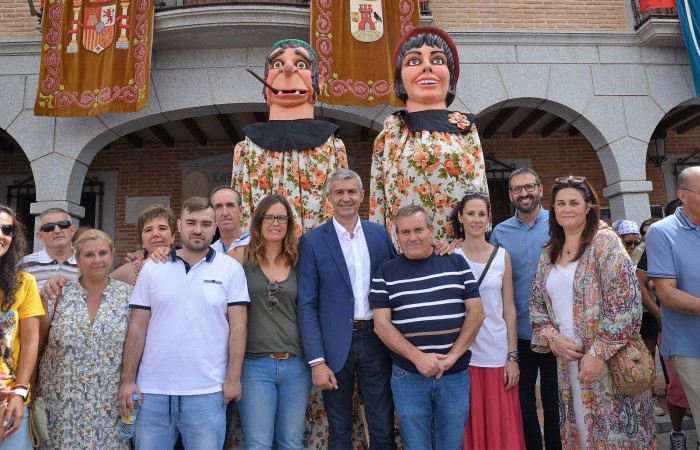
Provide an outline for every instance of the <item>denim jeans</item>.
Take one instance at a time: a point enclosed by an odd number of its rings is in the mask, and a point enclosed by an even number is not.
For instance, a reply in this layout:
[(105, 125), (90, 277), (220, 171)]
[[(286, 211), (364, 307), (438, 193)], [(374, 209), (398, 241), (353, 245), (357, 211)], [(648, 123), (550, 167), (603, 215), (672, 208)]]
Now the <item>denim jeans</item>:
[(394, 405), (392, 399), (390, 382), (391, 374), (391, 359), (387, 349), (371, 328), (354, 331), (350, 351), (344, 366), (339, 372), (335, 373), (338, 389), (321, 391), (329, 424), (329, 450), (352, 450), (353, 408), (353, 399), (356, 377), (359, 383), (359, 390), (365, 405), (366, 420), (369, 430), (371, 450), (388, 449), (392, 450), (396, 449), (394, 430)]
[[(0, 449), (5, 450), (33, 450), (33, 447), (30, 436), (29, 423), (29, 412), (27, 406), (24, 406), (24, 416), (19, 428), (7, 439), (0, 444)], [(10, 424), (6, 427), (9, 428)]]
[(255, 359), (245, 359), (241, 375), (242, 395), (238, 405), (244, 433), (246, 450), (268, 449), (275, 448), (280, 450), (303, 449), (305, 417), (305, 413), (309, 399), (312, 384), (310, 368), (303, 358), (296, 357), (285, 360), (279, 360), (268, 357), (262, 357)]
[(518, 339), (519, 368), (520, 372), (519, 392), (522, 415), (524, 436), (527, 450), (542, 450), (542, 434), (537, 414), (536, 399), (535, 393), (538, 370), (540, 377), (540, 389), (544, 419), (544, 433), (545, 449), (550, 450), (558, 450), (562, 448), (559, 424), (559, 403), (557, 365), (556, 357), (551, 353), (538, 353), (533, 351), (530, 346), (531, 340)]
[(426, 377), (419, 373), (408, 371), (394, 364), (391, 383), (400, 428), (406, 450), (427, 450), (433, 448), (437, 450), (462, 450), (464, 441), (464, 431), (469, 415), (469, 400), (470, 378), (468, 369), (454, 374), (443, 375), (440, 379)]
[(134, 436), (136, 450), (172, 449), (176, 442), (178, 429), (182, 436), (184, 447), (188, 449), (218, 449), (223, 447), (225, 428), (225, 407), (223, 399), (223, 393), (219, 391), (211, 394), (191, 395), (183, 396), (151, 394), (143, 394), (143, 403), (137, 417)]

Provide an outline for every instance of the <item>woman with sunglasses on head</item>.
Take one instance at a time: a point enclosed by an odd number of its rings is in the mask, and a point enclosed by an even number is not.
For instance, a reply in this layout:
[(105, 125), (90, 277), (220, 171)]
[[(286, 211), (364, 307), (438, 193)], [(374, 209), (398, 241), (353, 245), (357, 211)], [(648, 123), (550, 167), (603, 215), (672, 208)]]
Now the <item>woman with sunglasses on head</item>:
[(243, 427), (246, 449), (303, 449), (304, 445), (305, 414), (311, 391), (311, 372), (305, 361), (299, 333), (296, 309), (297, 301), (297, 243), (294, 233), (294, 219), (291, 206), (283, 196), (270, 195), (263, 198), (254, 210), (250, 230), (251, 239), (247, 246), (234, 249), (231, 254), (244, 266), (251, 301), (248, 316), (248, 330), (245, 358), (241, 376), (242, 395), (238, 405)]
[(463, 240), (461, 246), (455, 252), (465, 258), (479, 284), (479, 289), (486, 317), (470, 349), (472, 353), (470, 363), (471, 382), (470, 397), (470, 415), (464, 434), (464, 450), (495, 448), (521, 449), (525, 447), (518, 389), (519, 377), (516, 314), (513, 292), (512, 269), (510, 257), (505, 249), (491, 245), (486, 240), (485, 236), (491, 217), (490, 201), (484, 193), (468, 192), (456, 206), (451, 215), (450, 220), (456, 238)]
[(635, 222), (628, 220), (617, 220), (612, 225), (612, 227), (620, 236), (627, 252), (634, 266), (638, 264), (643, 252), (644, 251), (638, 247), (642, 242), (639, 228)]
[(645, 450), (657, 448), (656, 429), (650, 391), (634, 396), (624, 396), (618, 391), (605, 362), (626, 344), (631, 337), (638, 333), (641, 321), (641, 301), (633, 266), (618, 236), (613, 230), (599, 227), (599, 198), (586, 178), (569, 176), (556, 179), (552, 189), (549, 221), (551, 237), (542, 254), (530, 294), (530, 318), (533, 330), (532, 349), (543, 353), (551, 350), (557, 357), (558, 365), (561, 437), (564, 449), (610, 449)]
[(18, 269), (19, 263), (26, 252), (26, 240), (23, 226), (12, 209), (0, 203), (0, 332), (5, 350), (0, 361), (0, 449), (28, 450), (33, 448), (30, 436), (27, 405), (29, 398), (30, 378), (35, 367), (38, 353), (40, 316), (44, 314), (36, 282), (33, 276)]

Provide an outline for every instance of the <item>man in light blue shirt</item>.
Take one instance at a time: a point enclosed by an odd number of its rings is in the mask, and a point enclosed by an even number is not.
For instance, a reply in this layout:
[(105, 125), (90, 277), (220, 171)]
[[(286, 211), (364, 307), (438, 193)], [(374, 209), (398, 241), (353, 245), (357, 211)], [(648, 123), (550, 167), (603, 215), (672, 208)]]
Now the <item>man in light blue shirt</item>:
[(532, 333), (529, 314), (529, 295), (531, 286), (544, 245), (549, 241), (549, 212), (540, 205), (543, 187), (536, 172), (527, 168), (520, 168), (511, 173), (509, 180), (509, 197), (517, 211), (514, 216), (496, 226), (490, 238), (491, 244), (504, 247), (510, 255), (512, 260), (514, 295), (517, 317), (518, 351), (520, 374), (519, 391), (525, 440), (527, 449), (542, 450), (542, 437), (537, 413), (535, 392), (538, 370), (540, 375), (540, 387), (544, 416), (544, 438), (546, 450), (561, 449), (559, 422), (557, 374), (556, 358), (551, 352), (543, 354), (532, 351), (530, 344)]
[(669, 359), (682, 384), (692, 412), (696, 428), (700, 430), (700, 268), (700, 195), (700, 167), (690, 167), (682, 171), (678, 177), (678, 189), (677, 194), (683, 206), (677, 209), (675, 214), (653, 224), (648, 231), (646, 249), (648, 257), (648, 274), (654, 281), (657, 294), (660, 301), (663, 329), (661, 352), (663, 356)]

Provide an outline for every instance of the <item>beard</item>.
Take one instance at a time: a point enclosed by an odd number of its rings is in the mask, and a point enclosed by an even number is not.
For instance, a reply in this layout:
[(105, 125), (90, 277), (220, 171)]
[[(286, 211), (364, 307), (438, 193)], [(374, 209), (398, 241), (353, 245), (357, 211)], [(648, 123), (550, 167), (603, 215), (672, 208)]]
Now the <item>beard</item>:
[[(535, 195), (529, 194), (529, 195), (517, 199), (514, 203), (515, 208), (520, 212), (525, 214), (530, 213), (537, 209), (540, 204), (541, 197), (539, 194)], [(531, 202), (529, 206), (524, 206), (520, 204), (520, 200), (524, 200), (525, 199), (531, 199)]]

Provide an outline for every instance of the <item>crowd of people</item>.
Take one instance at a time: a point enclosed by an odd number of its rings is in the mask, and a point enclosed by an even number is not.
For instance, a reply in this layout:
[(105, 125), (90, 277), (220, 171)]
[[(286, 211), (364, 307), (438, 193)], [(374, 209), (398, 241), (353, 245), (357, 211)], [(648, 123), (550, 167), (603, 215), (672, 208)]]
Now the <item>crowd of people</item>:
[[(394, 56), (397, 95), (408, 108), (390, 116), (375, 143), (369, 194), (370, 221), (358, 216), (365, 193), (360, 175), (350, 170), (336, 129), (313, 119), (313, 105), (319, 85), (316, 55), (307, 43), (293, 39), (277, 42), (266, 58), (264, 95), (270, 107), (272, 121), (246, 130), (247, 139), (235, 149), (233, 186), (216, 187), (209, 198), (193, 197), (183, 201), (179, 218), (160, 204), (144, 209), (137, 221), (139, 251), (113, 272), (115, 250), (111, 238), (100, 230), (77, 230), (66, 211), (52, 207), (39, 215), (37, 236), (45, 248), (28, 256), (23, 226), (12, 209), (0, 204), (0, 343), (2, 347), (0, 403), (0, 449), (32, 449), (28, 409), (35, 396), (45, 401), (49, 436), (39, 444), (46, 449), (207, 449), (243, 446), (247, 449), (356, 448), (358, 423), (367, 424), (362, 436), (372, 449), (566, 449), (657, 449), (652, 391), (623, 396), (605, 363), (640, 332), (650, 352), (655, 352), (657, 334), (668, 377), (673, 449), (687, 448), (678, 418), (689, 407), (697, 424), (700, 419), (700, 291), (695, 264), (700, 251), (700, 168), (688, 168), (679, 175), (677, 194), (682, 206), (658, 222), (603, 224), (597, 193), (585, 177), (565, 176), (547, 184), (529, 167), (514, 170), (507, 186), (516, 215), (497, 225), (487, 239), (492, 213), (481, 148), (472, 114), (446, 110), (454, 97), (459, 71), (458, 55), (449, 35), (433, 27), (416, 27), (402, 38)], [(117, 436), (118, 418), (137, 414), (132, 443)], [(539, 378), (545, 433), (537, 417), (536, 387)], [(548, 210), (540, 202), (546, 188), (551, 193)]]

